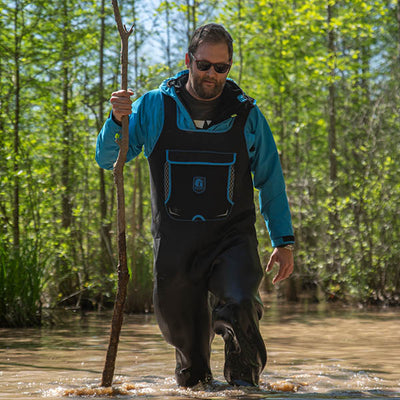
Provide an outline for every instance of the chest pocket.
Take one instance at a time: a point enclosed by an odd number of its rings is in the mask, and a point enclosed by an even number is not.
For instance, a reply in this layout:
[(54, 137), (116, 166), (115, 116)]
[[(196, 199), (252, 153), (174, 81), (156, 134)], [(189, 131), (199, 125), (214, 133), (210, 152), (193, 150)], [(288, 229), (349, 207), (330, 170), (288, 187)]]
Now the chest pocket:
[(233, 192), (234, 188), (236, 153), (208, 152), (199, 151), (167, 150), (164, 176), (165, 204), (168, 215), (174, 219), (186, 221), (201, 221), (222, 220), (228, 217), (233, 206)]

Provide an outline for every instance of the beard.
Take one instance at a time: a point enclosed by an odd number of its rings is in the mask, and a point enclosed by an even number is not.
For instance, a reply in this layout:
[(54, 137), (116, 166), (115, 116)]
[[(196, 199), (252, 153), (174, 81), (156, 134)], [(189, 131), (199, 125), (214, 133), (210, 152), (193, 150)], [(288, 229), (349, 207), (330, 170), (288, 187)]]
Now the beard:
[[(192, 88), (198, 97), (206, 100), (214, 98), (220, 95), (222, 92), (225, 84), (225, 80), (221, 81), (218, 81), (214, 79), (208, 78), (202, 78), (193, 74), (192, 77)], [(214, 82), (214, 85), (208, 85), (204, 82)]]

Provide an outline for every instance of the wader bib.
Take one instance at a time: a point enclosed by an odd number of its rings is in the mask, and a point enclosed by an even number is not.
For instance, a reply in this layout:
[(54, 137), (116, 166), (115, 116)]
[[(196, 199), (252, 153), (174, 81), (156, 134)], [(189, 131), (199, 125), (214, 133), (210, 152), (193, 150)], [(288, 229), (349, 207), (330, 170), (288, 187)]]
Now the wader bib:
[(262, 306), (258, 296), (258, 288), (263, 275), (257, 251), (257, 240), (254, 226), (255, 214), (253, 195), (253, 186), (244, 134), (244, 127), (251, 105), (249, 101), (242, 103), (231, 129), (224, 133), (189, 132), (180, 130), (177, 125), (176, 103), (171, 97), (164, 95), (165, 120), (163, 130), (153, 151), (149, 158), (152, 206), (152, 232), (154, 239), (154, 308), (159, 325), (165, 339), (176, 348), (176, 378), (179, 385), (190, 386), (211, 380), (210, 359), (211, 343), (215, 333), (222, 335), (225, 341), (225, 359), (224, 376), (230, 384), (258, 385), (260, 374), (266, 363), (266, 349), (258, 328), (258, 322), (262, 314)]

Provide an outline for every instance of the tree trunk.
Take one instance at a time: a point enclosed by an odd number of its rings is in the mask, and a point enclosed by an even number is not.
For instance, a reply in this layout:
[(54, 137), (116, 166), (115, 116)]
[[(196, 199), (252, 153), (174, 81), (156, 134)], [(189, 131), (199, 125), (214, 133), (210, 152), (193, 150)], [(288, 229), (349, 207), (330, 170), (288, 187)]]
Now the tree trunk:
[[(138, 94), (139, 69), (139, 46), (138, 31), (136, 28), (133, 35), (134, 45), (134, 76), (135, 92), (135, 96), (139, 97)], [(136, 0), (132, 1), (133, 15), (133, 24), (135, 25), (137, 21), (136, 2)]]
[[(110, 232), (111, 228), (111, 224), (108, 220), (107, 206), (106, 183), (104, 169), (99, 168), (100, 188), (100, 210), (101, 214), (100, 237), (100, 260), (102, 273), (107, 274), (112, 271), (110, 270), (114, 264), (114, 258), (112, 253), (111, 240), (111, 236)], [(99, 55), (99, 102), (98, 109), (99, 117), (98, 119), (99, 123), (97, 127), (98, 131), (101, 129), (100, 124), (102, 124), (104, 120), (104, 54), (105, 32), (105, 0), (101, 0), (100, 20), (101, 28), (100, 32)]]
[(166, 12), (167, 38), (167, 44), (166, 48), (167, 56), (167, 64), (169, 72), (169, 76), (173, 75), (172, 74), (172, 70), (171, 51), (171, 37), (170, 8), (169, 1), (165, 1)]
[(194, 32), (196, 28), (197, 24), (197, 1), (195, 0), (193, 0), (192, 11), (192, 32)]
[(240, 24), (242, 17), (241, 13), (242, 11), (242, 7), (241, 0), (238, 0), (238, 21), (239, 25), (238, 40), (238, 45), (239, 63), (239, 67), (238, 84), (240, 87), (242, 77), (243, 69), (243, 62), (242, 41), (242, 30)]
[(129, 281), (126, 306), (126, 312), (148, 312), (152, 306), (152, 296), (153, 288), (152, 277), (146, 257), (143, 254), (140, 246), (143, 242), (143, 191), (143, 180), (142, 173), (143, 167), (141, 158), (136, 158), (135, 163), (135, 167), (133, 180), (135, 183), (132, 204), (132, 227), (131, 264), (132, 280)]
[[(139, 158), (136, 158), (135, 163), (135, 168), (133, 180), (135, 183), (133, 190), (132, 203), (132, 260), (137, 260), (136, 253), (136, 240), (138, 233), (138, 191), (140, 184), (138, 174), (139, 162), (140, 162)], [(136, 274), (136, 262), (132, 266), (132, 275), (135, 276)]]
[(190, 41), (191, 37), (193, 33), (196, 28), (197, 12), (197, 1), (193, 0), (193, 4), (191, 4), (190, 0), (186, 0), (187, 14), (187, 30), (188, 44)]
[(14, 88), (15, 88), (14, 95), (15, 104), (14, 133), (14, 144), (13, 148), (14, 154), (14, 161), (13, 165), (14, 177), (13, 202), (13, 243), (15, 251), (18, 251), (20, 240), (20, 231), (19, 227), (20, 223), (19, 221), (20, 213), (19, 195), (20, 185), (18, 173), (20, 167), (19, 160), (19, 150), (20, 144), (19, 133), (20, 111), (20, 38), (18, 35), (18, 27), (19, 21), (18, 21), (20, 9), (19, 10), (20, 3), (16, 0), (14, 15), (14, 72), (15, 77)]
[(400, 66), (400, 0), (398, 0), (397, 3), (397, 14), (398, 32), (398, 62)]
[(186, 0), (187, 12), (187, 33), (188, 43), (190, 43), (191, 35), (192, 31), (191, 30), (191, 11), (190, 0)]
[[(6, 123), (2, 113), (0, 113), (0, 170), (5, 171), (7, 167), (5, 150), (5, 135), (4, 135)], [(5, 203), (5, 198), (4, 194), (0, 194), (0, 236), (4, 238), (6, 237), (7, 228), (8, 222), (8, 218)], [(6, 107), (6, 99), (2, 96), (0, 99), (0, 109), (5, 111)], [(0, 60), (0, 82), (2, 82), (2, 77), (4, 68), (1, 57)]]
[[(330, 180), (333, 185), (336, 185), (337, 175), (336, 140), (336, 116), (335, 93), (335, 65), (332, 65), (330, 72), (330, 80), (328, 89), (329, 91), (328, 105), (329, 111), (329, 132), (328, 136), (329, 140), (329, 150), (330, 172)], [(334, 61), (335, 57), (336, 50), (335, 45), (335, 34), (331, 22), (333, 15), (333, 8), (334, 6), (329, 3), (328, 6), (328, 45), (329, 59)]]
[(137, 312), (137, 311), (141, 312), (144, 310), (138, 310), (141, 304), (138, 304), (139, 299), (138, 296), (138, 292), (140, 289), (140, 284), (137, 279), (137, 273), (138, 263), (136, 262), (138, 258), (137, 255), (137, 245), (136, 247), (138, 232), (138, 225), (137, 216), (138, 204), (137, 204), (139, 184), (138, 179), (138, 170), (139, 158), (135, 158), (135, 167), (133, 176), (132, 181), (135, 183), (133, 188), (132, 199), (132, 206), (131, 229), (131, 243), (130, 247), (131, 255), (131, 270), (132, 278), (128, 284), (127, 298), (126, 303), (126, 312), (130, 313)]
[(69, 59), (68, 55), (69, 49), (69, 21), (67, 0), (63, 0), (63, 31), (64, 29), (62, 52), (62, 86), (62, 97), (63, 101), (62, 106), (62, 116), (63, 120), (62, 125), (62, 132), (63, 136), (62, 141), (62, 162), (61, 181), (63, 189), (62, 190), (62, 226), (66, 229), (71, 227), (72, 221), (71, 187), (71, 180), (70, 178), (72, 166), (70, 160), (71, 155), (72, 137), (71, 127), (69, 121)]
[(140, 161), (140, 159), (138, 159), (137, 166), (137, 171), (138, 193), (138, 201), (137, 222), (137, 231), (139, 235), (143, 234), (144, 215), (143, 202), (143, 195), (144, 189), (143, 184), (142, 169), (142, 165)]
[(330, 238), (330, 249), (331, 257), (328, 263), (331, 273), (338, 272), (340, 267), (338, 252), (338, 243), (335, 238), (339, 228), (339, 218), (337, 208), (337, 153), (336, 130), (336, 88), (335, 84), (336, 70), (336, 52), (335, 33), (332, 21), (335, 6), (328, 2), (327, 12), (328, 34), (328, 63), (330, 63), (330, 77), (328, 85), (328, 112), (329, 116), (328, 129), (329, 161), (329, 173), (330, 183), (332, 191), (331, 196), (331, 202), (332, 206), (328, 212), (329, 216), (330, 229), (333, 233)]

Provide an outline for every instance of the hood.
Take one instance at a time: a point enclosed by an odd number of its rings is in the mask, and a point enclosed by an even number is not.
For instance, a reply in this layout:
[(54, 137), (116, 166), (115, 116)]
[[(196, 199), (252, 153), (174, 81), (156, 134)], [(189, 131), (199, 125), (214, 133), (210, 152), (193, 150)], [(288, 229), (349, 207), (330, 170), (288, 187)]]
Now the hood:
[(174, 76), (167, 79), (162, 82), (159, 88), (160, 88), (161, 92), (165, 94), (175, 98), (176, 96), (176, 89), (178, 89), (182, 87), (187, 81), (189, 72), (188, 70), (184, 70), (179, 72)]
[[(238, 113), (245, 108), (255, 106), (255, 100), (245, 94), (241, 88), (231, 79), (227, 78), (221, 97), (222, 102), (227, 106), (219, 120), (222, 121), (234, 114)], [(180, 91), (186, 84), (189, 74), (189, 70), (183, 70), (174, 76), (163, 81), (160, 87), (161, 92), (172, 97), (176, 100)]]

